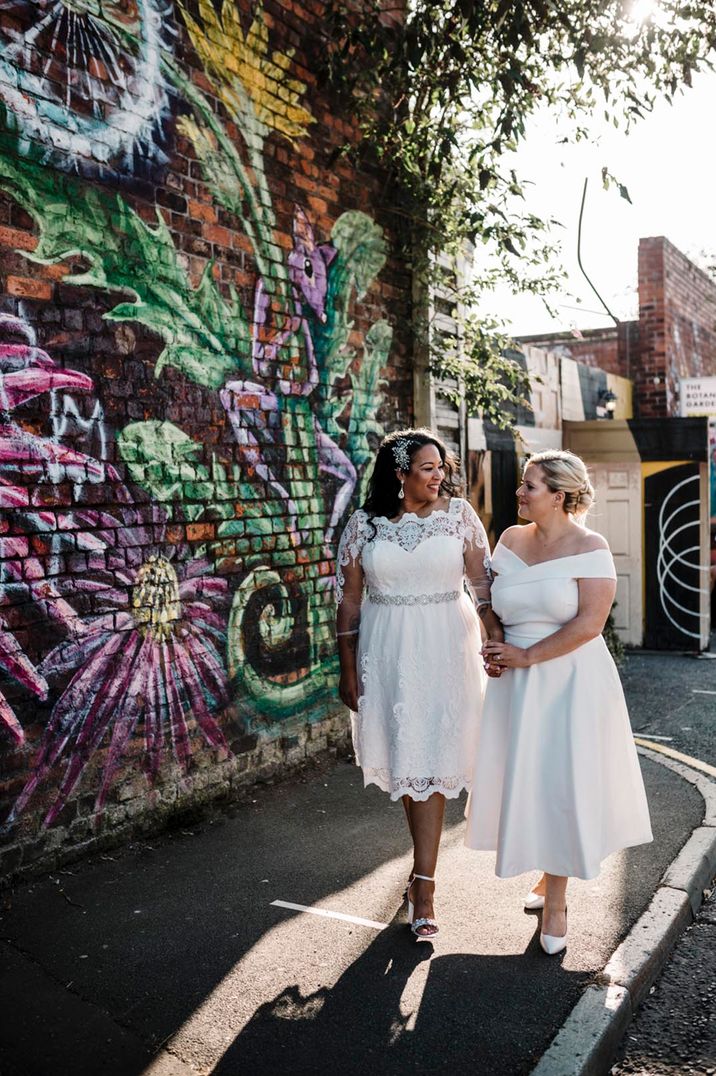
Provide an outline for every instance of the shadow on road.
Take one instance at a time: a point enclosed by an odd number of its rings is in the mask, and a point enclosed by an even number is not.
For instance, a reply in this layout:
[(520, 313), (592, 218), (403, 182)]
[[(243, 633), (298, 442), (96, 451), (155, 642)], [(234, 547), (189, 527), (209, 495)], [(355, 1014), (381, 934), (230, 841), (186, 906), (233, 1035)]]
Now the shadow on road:
[[(410, 843), (400, 804), (389, 805), (377, 790), (364, 791), (356, 769), (341, 764), (305, 783), (287, 784), (256, 795), (255, 802), (192, 828), (87, 861), (16, 889), (0, 915), (0, 1011), (17, 1014), (3, 1024), (0, 1039), (0, 1069), (9, 1076), (42, 1076), (71, 1069), (73, 1076), (135, 1076), (179, 1059), (191, 1071), (260, 1076), (265, 1073), (359, 1073), (369, 1076), (451, 1070), (452, 1076), (528, 1072), (591, 978), (647, 904), (661, 875), (704, 810), (699, 795), (669, 770), (646, 765), (656, 842), (612, 857), (598, 881), (570, 886), (570, 947), (566, 960), (546, 958), (537, 947), (538, 919), (520, 911), (526, 879), (495, 880), (489, 854), (467, 853), (462, 846), (462, 802), (450, 801), (441, 855), (438, 911), (444, 931), (435, 946), (415, 943), (396, 908), (410, 865)], [(274, 898), (365, 916), (390, 924), (381, 933), (271, 906)]]
[[(564, 991), (567, 980), (585, 981), (584, 974), (562, 970), (560, 959), (548, 960), (538, 947), (539, 920), (535, 915), (535, 931), (524, 954), (485, 957), (471, 954), (437, 955), (431, 943), (415, 943), (404, 923), (394, 920), (330, 988), (323, 988), (304, 996), (296, 985), (284, 989), (271, 1001), (261, 1006), (213, 1069), (212, 1076), (237, 1076), (242, 1073), (314, 1074), (318, 1072), (411, 1074), (449, 1069), (456, 1074), (528, 1073), (538, 1058), (524, 1049), (530, 1038), (544, 1046), (544, 1024), (550, 1024), (552, 1014), (546, 1015), (554, 991)], [(517, 1012), (520, 991), (515, 986), (526, 977), (530, 980), (530, 993), (536, 992), (543, 1003), (526, 1005), (523, 1018)]]

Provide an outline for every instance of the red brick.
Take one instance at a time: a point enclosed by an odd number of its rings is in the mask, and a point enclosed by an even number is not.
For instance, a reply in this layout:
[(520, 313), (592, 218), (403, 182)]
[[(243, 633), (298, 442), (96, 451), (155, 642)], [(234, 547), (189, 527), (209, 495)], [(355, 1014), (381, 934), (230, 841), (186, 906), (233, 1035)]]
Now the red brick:
[(28, 232), (5, 226), (0, 227), (0, 247), (16, 250), (30, 251), (34, 250), (37, 244), (38, 240), (36, 236)]
[(14, 276), (8, 276), (6, 284), (6, 289), (9, 294), (15, 297), (42, 300), (51, 300), (54, 286), (46, 281), (30, 278)]

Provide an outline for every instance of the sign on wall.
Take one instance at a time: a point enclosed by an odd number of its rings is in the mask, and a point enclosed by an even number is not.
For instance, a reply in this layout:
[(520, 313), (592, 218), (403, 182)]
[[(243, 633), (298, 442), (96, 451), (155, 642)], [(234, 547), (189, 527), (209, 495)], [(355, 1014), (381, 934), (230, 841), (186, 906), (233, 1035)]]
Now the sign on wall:
[(680, 382), (680, 411), (681, 417), (703, 416), (716, 415), (716, 377), (701, 377), (697, 378), (682, 378)]

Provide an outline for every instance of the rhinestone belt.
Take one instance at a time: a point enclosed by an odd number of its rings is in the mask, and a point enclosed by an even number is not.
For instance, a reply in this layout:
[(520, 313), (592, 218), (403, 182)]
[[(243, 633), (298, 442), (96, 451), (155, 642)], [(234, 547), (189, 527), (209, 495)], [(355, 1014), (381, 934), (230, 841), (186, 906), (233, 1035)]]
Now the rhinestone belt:
[(440, 603), (457, 600), (461, 597), (463, 591), (456, 590), (448, 592), (441, 592), (428, 594), (408, 595), (388, 595), (372, 591), (368, 591), (368, 600), (374, 603), (388, 605), (404, 605), (408, 606)]

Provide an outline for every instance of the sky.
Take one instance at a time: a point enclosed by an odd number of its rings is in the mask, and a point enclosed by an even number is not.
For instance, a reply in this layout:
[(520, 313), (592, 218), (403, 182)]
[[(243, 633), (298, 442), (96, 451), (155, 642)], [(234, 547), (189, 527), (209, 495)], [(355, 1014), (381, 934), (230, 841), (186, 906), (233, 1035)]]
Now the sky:
[[(518, 173), (532, 181), (527, 207), (556, 218), (565, 226), (555, 234), (561, 236), (564, 268), (568, 277), (565, 290), (551, 299), (559, 318), (552, 319), (541, 300), (528, 296), (513, 296), (507, 288), (492, 292), (484, 307), (504, 320), (514, 336), (563, 330), (606, 327), (612, 324), (579, 271), (576, 254), (579, 210), (585, 176), (589, 179), (582, 234), (582, 261), (589, 276), (616, 316), (622, 320), (638, 315), (636, 289), (638, 238), (662, 235), (702, 266), (716, 261), (716, 141), (713, 136), (716, 113), (716, 73), (708, 72), (694, 77), (693, 87), (684, 91), (671, 106), (663, 101), (627, 135), (607, 125), (600, 115), (593, 121), (593, 138), (578, 145), (559, 145), (560, 125), (552, 117), (537, 117), (516, 157)], [(621, 198), (615, 186), (605, 192), (600, 178), (603, 165), (628, 188), (632, 204)]]

